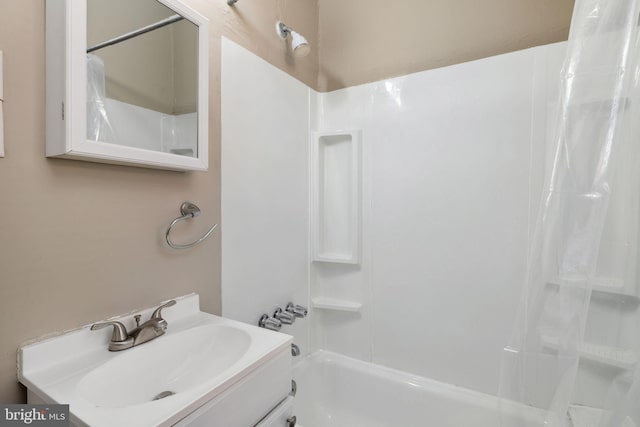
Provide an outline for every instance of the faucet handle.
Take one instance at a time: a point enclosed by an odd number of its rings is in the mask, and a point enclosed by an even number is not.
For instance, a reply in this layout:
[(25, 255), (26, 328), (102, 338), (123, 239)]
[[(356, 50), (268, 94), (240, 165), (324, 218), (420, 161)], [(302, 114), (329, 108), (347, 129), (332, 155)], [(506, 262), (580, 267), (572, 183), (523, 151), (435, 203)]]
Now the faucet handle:
[(108, 326), (114, 326), (113, 331), (111, 339), (112, 342), (122, 342), (128, 340), (128, 334), (125, 326), (121, 322), (115, 321), (108, 321), (104, 322), (97, 323), (92, 325), (90, 329), (93, 330), (98, 330)]
[(294, 323), (296, 318), (293, 314), (286, 311), (284, 311), (280, 308), (278, 308), (274, 313), (273, 318), (274, 318), (280, 321), (284, 324), (290, 325)]
[(270, 317), (266, 314), (263, 314), (259, 321), (258, 325), (263, 328), (275, 331), (279, 331), (280, 330), (282, 326), (282, 322), (279, 320), (272, 317)]
[(161, 309), (173, 306), (176, 304), (176, 300), (170, 300), (159, 307), (152, 313), (151, 318), (152, 319), (162, 319), (161, 313)]
[(295, 317), (302, 318), (306, 317), (308, 313), (308, 310), (304, 307), (299, 305), (295, 305), (291, 302), (289, 302), (286, 307), (285, 310), (295, 316)]

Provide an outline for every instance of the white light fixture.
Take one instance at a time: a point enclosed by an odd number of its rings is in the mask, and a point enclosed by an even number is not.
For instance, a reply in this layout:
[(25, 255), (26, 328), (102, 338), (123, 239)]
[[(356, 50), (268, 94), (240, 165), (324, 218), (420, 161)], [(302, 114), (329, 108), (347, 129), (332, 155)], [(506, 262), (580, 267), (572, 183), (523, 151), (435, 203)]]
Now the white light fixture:
[(308, 42), (305, 37), (286, 26), (281, 20), (276, 23), (276, 31), (279, 36), (282, 40), (286, 40), (289, 34), (291, 34), (291, 45), (294, 56), (299, 57), (303, 57), (309, 54), (311, 50), (310, 46)]

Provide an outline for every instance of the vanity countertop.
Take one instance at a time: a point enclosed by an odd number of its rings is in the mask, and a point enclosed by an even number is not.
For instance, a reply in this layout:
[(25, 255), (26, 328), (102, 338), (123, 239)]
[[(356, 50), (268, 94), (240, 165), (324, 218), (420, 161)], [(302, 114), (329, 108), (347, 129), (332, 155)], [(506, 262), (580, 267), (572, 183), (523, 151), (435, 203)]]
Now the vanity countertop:
[[(24, 345), (18, 351), (18, 380), (45, 403), (70, 404), (71, 422), (75, 425), (106, 426), (172, 425), (280, 355), (290, 352), (292, 337), (200, 311), (198, 294), (176, 298), (177, 304), (164, 310), (162, 314), (169, 326), (165, 334), (142, 345), (118, 352), (111, 352), (107, 350), (111, 335), (111, 328), (91, 332), (89, 325), (43, 340)], [(134, 327), (133, 314), (108, 319), (121, 321), (129, 330)], [(159, 400), (151, 400), (164, 390), (176, 393)], [(154, 307), (138, 312), (145, 319), (149, 317)]]

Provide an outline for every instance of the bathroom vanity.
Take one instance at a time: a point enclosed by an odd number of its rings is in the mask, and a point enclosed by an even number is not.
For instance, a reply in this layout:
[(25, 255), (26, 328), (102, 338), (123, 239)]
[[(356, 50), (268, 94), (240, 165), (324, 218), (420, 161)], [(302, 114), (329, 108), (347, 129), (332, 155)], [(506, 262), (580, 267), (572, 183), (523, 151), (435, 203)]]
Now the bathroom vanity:
[[(199, 311), (199, 295), (193, 294), (176, 299), (176, 305), (163, 309), (162, 316), (168, 325), (165, 333), (145, 343), (120, 351), (108, 351), (114, 336), (110, 328), (92, 331), (90, 325), (47, 339), (22, 346), (18, 353), (18, 379), (28, 390), (28, 402), (36, 404), (70, 404), (71, 424), (75, 426), (192, 426), (259, 427), (292, 425), (286, 420), (291, 417), (293, 398), (290, 394), (292, 375), (291, 349), (292, 337)], [(119, 322), (135, 332), (134, 314), (141, 314), (143, 319), (152, 318), (153, 308), (108, 320)]]

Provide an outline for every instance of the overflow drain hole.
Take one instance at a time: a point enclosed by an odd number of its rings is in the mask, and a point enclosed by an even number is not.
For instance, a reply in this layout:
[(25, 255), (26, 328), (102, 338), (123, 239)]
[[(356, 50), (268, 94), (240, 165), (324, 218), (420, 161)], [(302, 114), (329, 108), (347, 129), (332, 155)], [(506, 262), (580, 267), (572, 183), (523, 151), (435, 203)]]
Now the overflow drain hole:
[(153, 401), (159, 400), (176, 394), (175, 392), (171, 391), (163, 391), (154, 397), (152, 400)]

